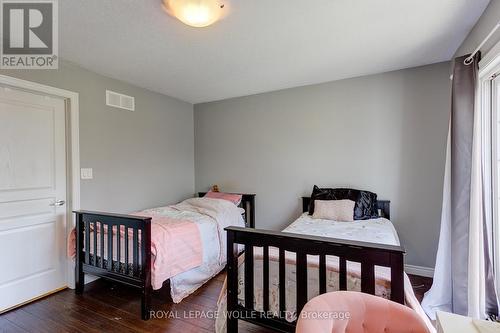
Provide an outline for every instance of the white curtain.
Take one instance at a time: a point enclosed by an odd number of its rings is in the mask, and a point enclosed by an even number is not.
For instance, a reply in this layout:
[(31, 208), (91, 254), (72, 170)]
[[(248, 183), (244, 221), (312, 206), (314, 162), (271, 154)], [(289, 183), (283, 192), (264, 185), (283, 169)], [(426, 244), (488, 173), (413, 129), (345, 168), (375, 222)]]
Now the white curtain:
[[(452, 283), (451, 262), (451, 171), (451, 162), (450, 135), (451, 131), (449, 128), (447, 143), (444, 181), (440, 232), (438, 252), (437, 252), (433, 283), (431, 289), (426, 293), (421, 305), (431, 320), (436, 320), (436, 311), (441, 311), (452, 312), (452, 291), (451, 287)], [(443, 286), (449, 286), (448, 288)]]

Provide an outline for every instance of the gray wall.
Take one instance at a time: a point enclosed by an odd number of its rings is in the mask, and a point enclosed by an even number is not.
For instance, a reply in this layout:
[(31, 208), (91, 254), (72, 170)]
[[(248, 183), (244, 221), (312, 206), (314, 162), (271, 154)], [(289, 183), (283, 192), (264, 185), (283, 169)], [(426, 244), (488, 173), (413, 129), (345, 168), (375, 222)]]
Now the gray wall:
[[(456, 52), (455, 56), (460, 56), (472, 52), (488, 34), (491, 30), (500, 20), (500, 0), (491, 0), (489, 4), (476, 24), (462, 44)], [(500, 41), (500, 31), (497, 31), (492, 37), (484, 46), (481, 50), (484, 56), (496, 43)]]
[(195, 177), (197, 190), (206, 190), (213, 184), (219, 184), (223, 190), (257, 193), (257, 228), (282, 229), (301, 213), (299, 197), (310, 194), (313, 185), (328, 186), (346, 186), (371, 190), (378, 193), (380, 198), (392, 200), (392, 219), (408, 252), (407, 264), (434, 267), (439, 231), (446, 142), (450, 103), (449, 62), (428, 66), (333, 82), (196, 105), (194, 109), (195, 131)]
[[(120, 212), (128, 212), (175, 202), (190, 196), (194, 193), (194, 177), (193, 108), (191, 104), (96, 74), (69, 63), (61, 62), (59, 70), (1, 70), (0, 74), (7, 75), (77, 92), (80, 100), (80, 139), (81, 167), (93, 167), (94, 179), (81, 181), (81, 208)], [(136, 110), (132, 112), (105, 106), (105, 89), (135, 96)]]

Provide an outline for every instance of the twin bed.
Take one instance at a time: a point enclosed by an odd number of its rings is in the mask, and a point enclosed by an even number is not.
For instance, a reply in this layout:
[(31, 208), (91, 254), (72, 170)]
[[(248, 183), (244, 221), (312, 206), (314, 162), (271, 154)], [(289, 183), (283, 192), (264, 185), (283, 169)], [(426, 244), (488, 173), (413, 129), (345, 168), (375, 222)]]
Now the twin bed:
[[(87, 273), (137, 287), (142, 293), (142, 319), (149, 319), (151, 290), (161, 287), (159, 281), (169, 281), (173, 302), (179, 302), (223, 269), (227, 260), (227, 279), (218, 302), (219, 310), (216, 322), (216, 332), (237, 332), (238, 319), (284, 332), (294, 332), (298, 314), (308, 300), (317, 295), (336, 290), (355, 290), (387, 298), (415, 309), (428, 324), (430, 332), (432, 326), (421, 309), (404, 270), (403, 258), (404, 252), (390, 218), (390, 201), (373, 201), (377, 216), (367, 219), (349, 223), (313, 218), (308, 214), (311, 198), (303, 197), (303, 215), (281, 232), (255, 229), (255, 194), (243, 194), (238, 215), (230, 205), (221, 204), (220, 211), (213, 213), (213, 204), (224, 200), (193, 198), (176, 205), (148, 210), (131, 215), (120, 215), (82, 211), (77, 212), (76, 243), (76, 292), (83, 292), (83, 274)], [(170, 262), (169, 274), (158, 276), (157, 271), (166, 271), (159, 260), (170, 255), (166, 252), (161, 257), (154, 235), (160, 229), (155, 225), (172, 224), (173, 220), (161, 220), (165, 217), (178, 220), (187, 219), (197, 224), (203, 235), (202, 244), (212, 244), (202, 247), (203, 257), (200, 263), (190, 259), (194, 267), (186, 266), (176, 271)], [(186, 251), (190, 254), (189, 240), (186, 244)]]
[(76, 211), (75, 242), (69, 242), (68, 253), (72, 256), (71, 250), (75, 251), (76, 268), (75, 287), (77, 295), (84, 291), (84, 274), (90, 274), (137, 288), (141, 293), (141, 317), (145, 320), (150, 318), (151, 290), (169, 286), (173, 302), (179, 302), (193, 292), (211, 278), (224, 269), (226, 261), (226, 238), (224, 228), (230, 226), (236, 226), (252, 228), (255, 222), (254, 212), (255, 194), (242, 194), (239, 206), (225, 200), (201, 198), (206, 193), (200, 193), (200, 198), (190, 198), (176, 205), (150, 209), (126, 215), (87, 211)]
[[(233, 227), (226, 228), (228, 240), (227, 284), (219, 299), (219, 313), (229, 313), (223, 318), (219, 317), (216, 323), (216, 332), (237, 332), (237, 320), (242, 320), (284, 332), (294, 332), (298, 315), (308, 300), (317, 295), (336, 290), (355, 290), (384, 297), (402, 304), (406, 303), (415, 308), (423, 315), (404, 271), (403, 256), (405, 251), (400, 244), (394, 227), (390, 221), (390, 201), (376, 201), (379, 217), (352, 222), (340, 222), (312, 218), (307, 212), (311, 198), (303, 197), (303, 214), (294, 222), (281, 232)], [(240, 256), (241, 246), (244, 246), (244, 254)]]

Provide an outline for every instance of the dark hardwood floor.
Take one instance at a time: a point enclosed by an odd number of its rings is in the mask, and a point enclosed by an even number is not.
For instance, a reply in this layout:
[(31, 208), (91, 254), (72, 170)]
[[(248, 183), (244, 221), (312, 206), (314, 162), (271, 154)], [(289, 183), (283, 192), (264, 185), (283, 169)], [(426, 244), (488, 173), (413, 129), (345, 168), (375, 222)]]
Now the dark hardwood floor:
[[(220, 274), (179, 304), (164, 301), (168, 298), (168, 290), (162, 290), (154, 294), (152, 306), (154, 310), (163, 310), (170, 318), (158, 318), (143, 322), (140, 318), (140, 299), (138, 291), (121, 285), (117, 285), (101, 280), (86, 285), (84, 295), (76, 296), (73, 290), (65, 290), (6, 313), (0, 316), (0, 332), (104, 332), (180, 332), (184, 333), (199, 332), (213, 332), (215, 319), (204, 316), (197, 315), (196, 311), (215, 311), (217, 299), (224, 280), (224, 275)], [(414, 276), (409, 276), (418, 299), (421, 300), (424, 294), (430, 287), (433, 279)], [(240, 321), (239, 332), (266, 333), (271, 331)]]

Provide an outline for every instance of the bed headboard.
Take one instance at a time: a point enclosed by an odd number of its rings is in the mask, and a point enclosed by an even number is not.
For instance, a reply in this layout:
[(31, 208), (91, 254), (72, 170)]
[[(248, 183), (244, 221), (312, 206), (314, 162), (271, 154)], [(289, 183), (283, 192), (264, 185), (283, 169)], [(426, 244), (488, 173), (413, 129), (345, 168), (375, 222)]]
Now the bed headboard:
[[(245, 226), (249, 228), (255, 228), (255, 198), (256, 194), (252, 194), (232, 193), (242, 195), (242, 199), (240, 204), (239, 207), (243, 208), (245, 211), (244, 218), (245, 222)], [(202, 197), (208, 192), (198, 192), (198, 197)]]
[[(388, 200), (377, 200), (377, 207), (379, 214), (380, 217), (383, 217), (390, 220), (390, 201)], [(309, 206), (311, 199), (310, 197), (302, 197), (302, 208), (303, 212), (307, 212), (309, 208)]]

